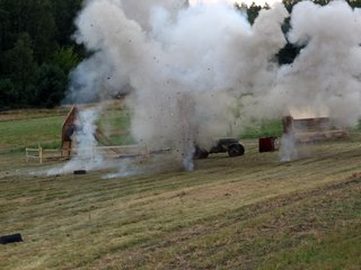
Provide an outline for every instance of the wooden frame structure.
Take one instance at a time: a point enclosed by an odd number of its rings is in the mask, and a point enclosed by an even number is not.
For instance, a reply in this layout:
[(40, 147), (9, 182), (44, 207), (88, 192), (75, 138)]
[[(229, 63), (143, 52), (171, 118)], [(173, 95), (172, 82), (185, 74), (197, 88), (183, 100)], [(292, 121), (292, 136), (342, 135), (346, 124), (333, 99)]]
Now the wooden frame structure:
[(42, 164), (47, 161), (54, 161), (62, 159), (61, 152), (61, 150), (57, 149), (45, 149), (40, 146), (37, 148), (27, 148), (25, 149), (26, 155), (26, 162), (30, 162), (32, 160), (38, 160), (40, 164)]
[(70, 159), (72, 151), (73, 145), (72, 139), (71, 137), (74, 132), (75, 132), (75, 121), (77, 117), (78, 111), (77, 107), (73, 105), (65, 120), (62, 126), (61, 141), (61, 156), (66, 159)]
[[(32, 160), (38, 160), (40, 164), (42, 164), (47, 161), (68, 160), (78, 151), (76, 144), (74, 144), (72, 136), (76, 131), (76, 121), (79, 110), (76, 106), (72, 106), (63, 123), (61, 133), (61, 145), (60, 149), (43, 149), (39, 144), (39, 148), (26, 148), (26, 161), (29, 162)], [(104, 142), (108, 145), (98, 146), (88, 149), (100, 153), (109, 158), (133, 158), (137, 157), (146, 158), (153, 154), (170, 151), (166, 149), (151, 152), (145, 145), (112, 145), (111, 141), (98, 129), (94, 135), (98, 142)]]
[(283, 134), (293, 133), (295, 135), (296, 141), (303, 143), (313, 142), (326, 140), (331, 139), (338, 139), (347, 138), (348, 134), (346, 130), (340, 129), (336, 127), (332, 122), (330, 118), (326, 117), (310, 118), (306, 118), (296, 119), (290, 116), (288, 116), (283, 118)]

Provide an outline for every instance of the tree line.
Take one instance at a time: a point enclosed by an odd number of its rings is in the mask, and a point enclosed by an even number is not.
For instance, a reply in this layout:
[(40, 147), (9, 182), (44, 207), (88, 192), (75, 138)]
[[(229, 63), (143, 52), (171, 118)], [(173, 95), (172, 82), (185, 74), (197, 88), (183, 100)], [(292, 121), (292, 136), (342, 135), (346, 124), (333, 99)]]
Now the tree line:
[(71, 38), (71, 34), (75, 31), (73, 23), (77, 13), (80, 9), (82, 0), (0, 0), (0, 110), (19, 107), (52, 107), (60, 103), (67, 88), (69, 72), (78, 64), (82, 57), (82, 48), (77, 47)]
[[(0, 0), (0, 111), (13, 108), (28, 107), (53, 107), (59, 104), (64, 98), (69, 82), (69, 73), (85, 56), (84, 49), (73, 42), (72, 35), (75, 30), (74, 21), (82, 5), (82, 0)], [(290, 43), (285, 48), (281, 50), (277, 56), (280, 64), (291, 63), (301, 50)], [(251, 6), (237, 5), (236, 8), (247, 13), (249, 21), (253, 23), (261, 9), (270, 7), (268, 5), (262, 6), (252, 4)], [(291, 12), (293, 6), (300, 1), (296, 0), (283, 0), (286, 7)], [(351, 7), (361, 7), (361, 0), (349, 1)], [(285, 34), (289, 31), (289, 20), (285, 20), (283, 27)], [(318, 0), (313, 1), (322, 5), (327, 4), (330, 0)]]

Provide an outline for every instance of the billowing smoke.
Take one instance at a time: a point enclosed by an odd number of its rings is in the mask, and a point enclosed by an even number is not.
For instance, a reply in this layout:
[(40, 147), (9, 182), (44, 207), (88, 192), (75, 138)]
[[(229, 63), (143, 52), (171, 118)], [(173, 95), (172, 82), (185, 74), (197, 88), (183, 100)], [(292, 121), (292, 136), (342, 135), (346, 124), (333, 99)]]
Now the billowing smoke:
[[(279, 67), (274, 56), (286, 45), (286, 38), (281, 28), (288, 13), (282, 4), (276, 4), (269, 10), (262, 10), (252, 27), (248, 22), (246, 16), (235, 10), (230, 1), (216, 1), (212, 4), (200, 4), (188, 5), (187, 1), (153, 0), (146, 1), (120, 0), (88, 0), (76, 22), (77, 30), (75, 37), (77, 42), (84, 45), (92, 54), (72, 74), (73, 84), (68, 98), (79, 101), (101, 100), (131, 90), (127, 98), (127, 104), (131, 112), (131, 134), (138, 143), (146, 145), (151, 151), (169, 147), (173, 152), (175, 158), (188, 170), (193, 170), (192, 158), (195, 144), (208, 148), (216, 138), (237, 135), (244, 126), (255, 120), (280, 117), (293, 111), (311, 111), (314, 116), (324, 116), (325, 112), (343, 126), (353, 125), (361, 115), (360, 97), (360, 75), (361, 13), (357, 10), (353, 10), (344, 2), (338, 1), (322, 7), (309, 2), (301, 2), (294, 7), (291, 17), (291, 29), (287, 37), (290, 42), (304, 48), (293, 64)], [(287, 149), (286, 153), (291, 153), (286, 159), (292, 159), (295, 151)]]
[(75, 155), (70, 162), (69, 162), (64, 166), (57, 168), (52, 169), (47, 172), (48, 175), (53, 175), (71, 173), (77, 170), (91, 170), (103, 168), (104, 167), (102, 154), (97, 151), (97, 141), (95, 136), (96, 134), (97, 126), (96, 126), (101, 110), (101, 106), (96, 108), (84, 109), (78, 113), (76, 122), (75, 124), (77, 128), (75, 130), (73, 146), (75, 151)]
[(73, 74), (74, 82), (70, 96), (77, 99), (99, 98), (118, 93), (128, 84), (133, 90), (128, 99), (128, 105), (132, 112), (131, 131), (133, 136), (138, 143), (146, 144), (149, 149), (154, 150), (169, 147), (187, 170), (193, 170), (192, 158), (195, 144), (208, 148), (216, 138), (239, 133), (239, 116), (247, 117), (254, 114), (249, 108), (250, 104), (242, 102), (242, 96), (251, 95), (253, 101), (257, 95), (262, 95), (275, 81), (277, 67), (272, 58), (286, 43), (280, 27), (288, 13), (281, 4), (268, 11), (262, 11), (252, 28), (245, 17), (230, 4), (195, 5), (189, 7), (182, 1), (147, 1), (143, 3), (138, 1), (94, 0), (88, 2), (76, 22), (78, 30), (76, 36), (77, 42), (84, 44), (89, 51), (93, 52), (92, 57), (83, 62)]
[(172, 0), (174, 1), (166, 0), (154, 0), (142, 1), (122, 0), (122, 5), (124, 12), (130, 20), (136, 21), (141, 27), (147, 31), (151, 30), (151, 18), (152, 14), (157, 7), (161, 7), (166, 10), (170, 16), (170, 18), (175, 20), (179, 10), (183, 9), (188, 7), (188, 0)]
[(323, 116), (327, 115), (343, 126), (350, 126), (357, 122), (361, 114), (361, 71), (360, 67), (361, 61), (361, 10), (353, 10), (346, 2), (340, 1), (331, 2), (329, 5), (322, 7), (307, 1), (298, 4), (294, 7), (291, 18), (291, 24), (292, 28), (288, 35), (289, 41), (299, 46), (304, 46), (294, 63), (280, 68), (278, 85), (274, 90), (276, 97), (272, 99), (277, 108), (300, 111), (311, 111), (316, 116)]
[[(355, 125), (361, 116), (361, 71), (360, 67), (361, 61), (361, 12), (357, 9), (353, 10), (346, 2), (336, 1), (322, 7), (306, 0), (294, 6), (291, 16), (291, 30), (288, 34), (289, 41), (297, 46), (303, 47), (299, 55), (292, 64), (283, 66), (279, 71), (277, 84), (266, 98), (269, 103), (275, 108), (286, 114), (290, 114), (295, 117), (330, 117), (334, 123), (343, 128)], [(283, 150), (285, 154), (282, 159), (287, 160), (296, 153), (294, 140), (285, 136)]]

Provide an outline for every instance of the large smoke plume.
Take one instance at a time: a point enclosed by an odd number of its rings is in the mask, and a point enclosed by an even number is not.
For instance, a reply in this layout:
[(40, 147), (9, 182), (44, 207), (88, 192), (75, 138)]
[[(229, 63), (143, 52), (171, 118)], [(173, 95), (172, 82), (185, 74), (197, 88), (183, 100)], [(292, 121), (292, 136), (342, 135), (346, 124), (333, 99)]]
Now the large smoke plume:
[(326, 112), (344, 126), (353, 124), (360, 118), (360, 74), (361, 12), (352, 10), (345, 2), (338, 1), (322, 7), (309, 2), (301, 2), (294, 7), (291, 17), (292, 28), (287, 37), (289, 41), (304, 48), (293, 64), (279, 67), (274, 56), (286, 45), (286, 38), (280, 27), (289, 15), (282, 4), (276, 4), (269, 10), (262, 10), (252, 27), (248, 22), (246, 16), (238, 11), (227, 1), (216, 1), (212, 4), (201, 3), (189, 6), (186, 1), (154, 0), (150, 1), (118, 0), (88, 0), (76, 21), (77, 30), (75, 37), (77, 42), (83, 45), (93, 54), (72, 73), (72, 87), (68, 98), (78, 101), (87, 101), (106, 98), (132, 89), (126, 100), (132, 114), (131, 131), (135, 140), (153, 150), (169, 147), (188, 170), (193, 168), (192, 157), (195, 144), (208, 148), (214, 139), (228, 135), (238, 135), (243, 126), (254, 120), (279, 117), (293, 109), (302, 111), (309, 110), (316, 115)]
[(191, 170), (194, 144), (209, 148), (213, 139), (238, 130), (235, 110), (241, 111), (240, 97), (247, 94), (257, 95), (262, 93), (269, 85), (274, 83), (276, 65), (271, 61), (275, 53), (286, 44), (281, 29), (281, 24), (288, 14), (282, 5), (278, 6), (271, 10), (262, 12), (252, 27), (248, 23), (247, 19), (230, 5), (221, 3), (209, 5), (202, 4), (189, 7), (182, 1), (149, 1), (145, 4), (134, 4), (134, 1), (94, 0), (88, 2), (76, 22), (78, 29), (76, 40), (86, 46), (88, 50), (94, 52), (93, 56), (80, 65), (74, 73), (76, 92), (71, 92), (72, 97), (78, 99), (84, 97), (102, 97), (109, 93), (115, 94), (126, 85), (130, 85), (133, 90), (128, 101), (133, 116), (131, 130), (136, 141), (146, 144), (149, 149), (156, 150), (165, 146), (170, 147), (183, 162), (185, 168)]
[[(286, 65), (280, 68), (276, 87), (271, 90), (267, 98), (274, 107), (282, 110), (286, 113), (298, 117), (330, 117), (333, 123), (342, 128), (353, 126), (357, 123), (361, 115), (361, 71), (360, 67), (361, 61), (361, 14), (359, 9), (354, 10), (344, 1), (335, 1), (322, 7), (306, 0), (296, 5), (291, 13), (291, 30), (288, 34), (288, 40), (295, 45), (303, 47), (299, 55), (291, 65)], [(282, 140), (283, 144), (281, 148), (281, 159), (287, 161), (297, 156), (295, 140), (292, 134), (286, 134)]]
[(360, 79), (361, 71), (360, 67), (361, 61), (361, 14), (359, 9), (353, 10), (346, 2), (340, 1), (332, 2), (326, 6), (322, 7), (307, 1), (299, 3), (295, 6), (291, 15), (291, 30), (288, 35), (289, 41), (296, 45), (304, 47), (292, 65), (282, 67), (279, 72), (278, 86), (271, 93), (276, 95), (272, 100), (276, 107), (303, 112), (307, 110), (317, 116), (329, 116), (343, 126), (349, 126), (355, 124), (361, 116), (361, 84)]

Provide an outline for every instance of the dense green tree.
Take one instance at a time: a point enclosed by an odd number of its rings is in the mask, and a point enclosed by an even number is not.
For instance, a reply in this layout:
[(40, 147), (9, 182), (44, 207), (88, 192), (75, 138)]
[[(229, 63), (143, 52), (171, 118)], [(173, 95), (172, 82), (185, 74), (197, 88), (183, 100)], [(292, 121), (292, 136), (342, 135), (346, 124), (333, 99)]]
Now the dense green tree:
[(245, 4), (240, 4), (236, 3), (235, 6), (235, 8), (245, 13), (250, 24), (253, 24), (255, 20), (258, 16), (260, 11), (264, 8), (269, 8), (268, 4), (263, 7), (259, 5), (258, 5), (253, 2), (250, 6), (248, 6)]
[(35, 96), (36, 104), (34, 105), (43, 106), (51, 108), (59, 104), (64, 98), (65, 89), (67, 88), (68, 81), (68, 77), (66, 73), (58, 66), (51, 64), (45, 64), (41, 66), (37, 75)]
[[(81, 61), (78, 53), (83, 51), (75, 44), (70, 36), (75, 32), (74, 20), (81, 6), (83, 0), (0, 0), (0, 105), (0, 109), (17, 106), (48, 106), (60, 101), (61, 97), (66, 90), (68, 73)], [(50, 76), (47, 81), (45, 76)], [(61, 85), (63, 89), (59, 90)]]
[(1, 79), (0, 82), (0, 111), (3, 110), (11, 108), (11, 106), (18, 98), (18, 94), (11, 80), (9, 79)]
[(1, 27), (4, 32), (2, 40), (1, 49), (6, 50), (12, 48), (17, 41), (20, 34), (24, 33), (28, 33), (31, 38), (34, 52), (34, 56), (37, 62), (41, 62), (51, 55), (56, 47), (56, 44), (54, 39), (56, 32), (56, 27), (54, 18), (52, 14), (51, 3), (49, 0), (16, 0), (18, 1), (10, 0), (0, 0), (0, 8), (3, 12), (3, 16), (0, 17), (1, 21), (0, 23)]
[(60, 48), (60, 49), (56, 51), (51, 60), (52, 63), (57, 65), (58, 66), (67, 74), (78, 65), (81, 60), (78, 54), (75, 52), (74, 47), (69, 47), (65, 48)]
[(78, 13), (81, 7), (83, 0), (52, 0), (52, 11), (56, 24), (57, 28), (56, 39), (58, 43), (62, 46), (72, 46), (73, 42), (72, 38), (71, 38), (75, 31), (74, 19)]
[[(31, 92), (34, 80), (34, 77), (37, 71), (37, 65), (34, 59), (34, 53), (31, 44), (31, 39), (27, 33), (22, 33), (19, 37), (15, 45), (15, 47), (5, 52), (4, 56), (6, 67), (3, 67), (3, 71), (6, 77), (11, 80), (13, 84), (19, 93), (18, 96), (20, 99), (17, 103), (31, 103)], [(15, 99), (13, 102), (16, 103)]]
[(255, 20), (258, 16), (260, 11), (263, 9), (262, 6), (258, 5), (253, 2), (251, 6), (247, 8), (247, 13), (249, 22), (252, 24), (253, 24)]

